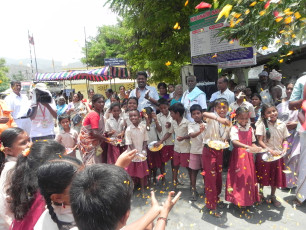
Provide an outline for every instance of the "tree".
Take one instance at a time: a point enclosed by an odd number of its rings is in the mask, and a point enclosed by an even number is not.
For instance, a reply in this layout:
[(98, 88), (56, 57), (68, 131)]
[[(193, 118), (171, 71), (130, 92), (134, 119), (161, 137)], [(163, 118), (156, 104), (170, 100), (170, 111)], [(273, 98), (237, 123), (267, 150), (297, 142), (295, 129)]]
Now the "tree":
[(127, 28), (127, 35), (124, 42), (126, 48), (124, 56), (133, 72), (140, 70), (147, 70), (152, 73), (154, 81), (162, 81), (174, 83), (179, 82), (180, 70), (182, 65), (190, 63), (190, 50), (189, 27), (189, 16), (196, 12), (195, 7), (199, 2), (187, 2), (186, 7), (184, 1), (180, 0), (161, 0), (157, 1), (147, 0), (108, 0), (107, 4), (109, 4), (111, 9), (119, 14), (123, 19), (122, 26)]
[(229, 41), (233, 39), (238, 39), (242, 45), (252, 45), (265, 50), (270, 45), (279, 48), (281, 58), (279, 58), (279, 62), (282, 62), (284, 57), (292, 55), (294, 46), (298, 46), (306, 40), (306, 0), (258, 0), (242, 0), (238, 1), (226, 0), (222, 2), (223, 12), (220, 12), (220, 16), (227, 11), (228, 15), (227, 20), (229, 26), (222, 29), (222, 30), (219, 34)]
[[(100, 66), (104, 65), (104, 58), (120, 58), (124, 57), (125, 49), (126, 29), (119, 24), (114, 26), (103, 26), (99, 28), (98, 33), (96, 37), (90, 39), (90, 40), (87, 44), (87, 60), (86, 57), (82, 59), (82, 62), (91, 66)], [(83, 53), (86, 53), (86, 48), (83, 48)]]
[(7, 66), (5, 64), (5, 59), (1, 58), (0, 59), (0, 92), (2, 92), (9, 88), (10, 86), (9, 82), (10, 82), (8, 77), (6, 76), (9, 70)]

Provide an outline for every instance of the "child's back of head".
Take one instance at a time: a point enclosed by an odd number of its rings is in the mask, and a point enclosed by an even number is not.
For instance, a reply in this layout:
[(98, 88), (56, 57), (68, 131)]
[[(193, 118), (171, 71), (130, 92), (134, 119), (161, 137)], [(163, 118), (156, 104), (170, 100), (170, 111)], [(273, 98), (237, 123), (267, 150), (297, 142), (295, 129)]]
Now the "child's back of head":
[[(67, 189), (71, 183), (73, 178), (78, 171), (83, 167), (82, 162), (75, 158), (67, 156), (63, 156), (62, 158), (54, 159), (47, 162), (38, 168), (37, 173), (38, 183), (40, 192), (44, 198), (50, 215), (52, 219), (57, 225), (59, 229), (63, 229), (63, 226), (72, 227), (72, 223), (67, 223), (59, 220), (53, 208), (52, 203), (56, 203), (64, 205), (70, 205), (67, 198), (66, 193), (65, 195)], [(57, 201), (61, 199), (61, 202)]]
[(100, 164), (87, 167), (84, 171), (77, 174), (71, 185), (70, 194), (70, 199), (72, 211), (79, 230), (85, 230), (89, 229), (102, 230), (116, 229), (119, 223), (130, 209), (131, 203), (131, 198), (133, 191), (133, 183), (130, 177), (125, 170), (114, 165)]

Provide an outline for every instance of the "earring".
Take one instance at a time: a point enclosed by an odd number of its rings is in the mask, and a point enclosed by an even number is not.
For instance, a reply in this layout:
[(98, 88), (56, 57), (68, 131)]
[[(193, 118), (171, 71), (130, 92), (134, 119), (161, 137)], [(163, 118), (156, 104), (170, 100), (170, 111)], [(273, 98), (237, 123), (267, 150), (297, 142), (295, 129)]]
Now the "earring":
[(65, 204), (63, 203), (62, 202), (62, 207), (65, 208)]

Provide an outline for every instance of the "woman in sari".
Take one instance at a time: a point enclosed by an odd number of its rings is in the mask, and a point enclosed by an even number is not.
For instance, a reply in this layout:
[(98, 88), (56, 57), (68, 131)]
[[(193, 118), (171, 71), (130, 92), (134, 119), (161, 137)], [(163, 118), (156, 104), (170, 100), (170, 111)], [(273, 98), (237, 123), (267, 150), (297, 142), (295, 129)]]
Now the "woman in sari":
[(73, 97), (72, 102), (69, 104), (68, 113), (70, 115), (72, 123), (72, 128), (76, 130), (79, 133), (81, 129), (83, 119), (87, 113), (88, 112), (86, 107), (81, 101), (82, 95), (80, 94), (74, 94)]
[(99, 94), (95, 94), (92, 98), (92, 104), (93, 110), (84, 118), (83, 125), (80, 132), (78, 139), (78, 147), (81, 152), (82, 160), (85, 165), (89, 165), (103, 162), (102, 161), (102, 155), (101, 157), (102, 152), (106, 152), (102, 150), (101, 145), (106, 139), (104, 135), (105, 127), (103, 112), (105, 101), (103, 96)]
[(288, 171), (285, 175), (286, 175), (286, 187), (289, 188), (297, 187), (298, 167), (299, 160), (300, 154), (300, 139), (299, 135), (297, 131), (298, 119), (298, 110), (289, 110), (289, 100), (291, 96), (294, 85), (295, 83), (289, 82), (286, 86), (287, 97), (283, 99), (283, 102), (277, 105), (278, 117), (281, 121), (285, 122), (288, 130), (291, 135), (287, 139), (289, 146), (287, 154), (284, 158), (285, 166)]

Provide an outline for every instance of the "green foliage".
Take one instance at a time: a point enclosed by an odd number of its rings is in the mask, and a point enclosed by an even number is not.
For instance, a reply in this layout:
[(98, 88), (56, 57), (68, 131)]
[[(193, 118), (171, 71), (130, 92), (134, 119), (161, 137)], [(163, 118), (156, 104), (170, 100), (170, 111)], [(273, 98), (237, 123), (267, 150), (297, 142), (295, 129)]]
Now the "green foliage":
[(274, 46), (280, 48), (280, 53), (286, 55), (295, 46), (294, 42), (298, 43), (306, 40), (306, 32), (305, 28), (306, 18), (306, 0), (274, 0), (270, 1), (266, 0), (261, 0), (257, 1), (253, 0), (239, 0), (235, 1), (231, 0), (224, 0), (220, 8), (221, 8), (228, 4), (232, 5), (233, 7), (227, 21), (229, 23), (229, 27), (223, 28), (219, 35), (223, 36), (226, 40), (238, 39), (242, 45), (252, 45), (258, 48), (264, 48), (270, 44), (274, 44)]
[(8, 77), (5, 75), (7, 74), (9, 70), (7, 66), (5, 64), (5, 60), (6, 59), (0, 58), (0, 83), (1, 81), (0, 86), (0, 92), (3, 92), (4, 91), (10, 87), (10, 81)]
[[(123, 20), (114, 29), (123, 31), (123, 33), (118, 33), (121, 37), (115, 37), (121, 41), (119, 46), (115, 46), (111, 42), (111, 49), (105, 41), (105, 37), (101, 37), (101, 31), (98, 36), (92, 40), (88, 50), (88, 63), (91, 65), (103, 65), (103, 57), (121, 57), (125, 59), (133, 77), (138, 70), (146, 70), (153, 74), (152, 81), (158, 82), (162, 81), (170, 83), (176, 83), (180, 81), (180, 70), (181, 66), (190, 63), (189, 15), (196, 13), (195, 7), (201, 1), (191, 1), (185, 7), (185, 1), (179, 0), (160, 0), (156, 1), (148, 0), (108, 0), (107, 4), (110, 8), (121, 16)], [(108, 49), (113, 50), (109, 55), (104, 54)], [(179, 23), (180, 29), (173, 28), (176, 23)], [(164, 64), (171, 61), (170, 66)]]
[[(103, 26), (99, 28), (98, 35), (90, 40), (87, 44), (87, 61), (84, 57), (81, 61), (86, 64), (86, 63), (90, 66), (104, 66), (104, 58), (121, 58), (125, 52), (125, 46), (124, 42), (126, 38), (126, 29), (119, 24), (114, 26)], [(86, 55), (86, 48), (83, 48), (83, 51)]]

